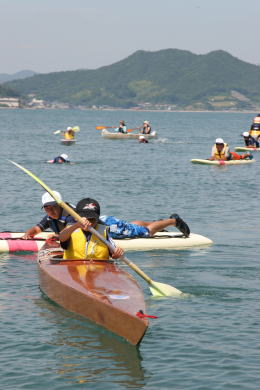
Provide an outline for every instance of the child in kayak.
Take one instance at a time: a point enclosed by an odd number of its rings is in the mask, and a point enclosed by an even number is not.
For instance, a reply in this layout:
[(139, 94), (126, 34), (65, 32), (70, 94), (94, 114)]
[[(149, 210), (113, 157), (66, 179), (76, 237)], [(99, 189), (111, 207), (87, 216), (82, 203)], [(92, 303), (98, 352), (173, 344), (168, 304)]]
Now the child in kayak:
[[(59, 235), (59, 239), (64, 252), (63, 259), (87, 259), (108, 260), (111, 256), (114, 260), (124, 255), (123, 249), (116, 247), (110, 236), (108, 227), (99, 223), (99, 204), (93, 199), (89, 198), (85, 198), (78, 202), (76, 207), (76, 211), (82, 218), (83, 222), (73, 222), (73, 219), (71, 220), (72, 224), (68, 224), (66, 228), (61, 231)], [(89, 226), (98, 231), (114, 248), (113, 253), (111, 253), (107, 245), (106, 245), (97, 237), (88, 230)]]

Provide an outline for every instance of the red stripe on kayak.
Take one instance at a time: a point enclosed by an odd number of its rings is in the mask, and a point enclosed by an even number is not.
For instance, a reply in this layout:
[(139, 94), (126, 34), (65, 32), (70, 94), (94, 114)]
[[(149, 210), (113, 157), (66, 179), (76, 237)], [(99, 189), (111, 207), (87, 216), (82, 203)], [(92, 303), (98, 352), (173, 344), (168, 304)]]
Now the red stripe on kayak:
[(3, 239), (7, 238), (11, 238), (12, 237), (12, 233), (8, 232), (1, 232), (0, 234), (0, 238), (5, 238)]
[(29, 251), (38, 252), (38, 246), (36, 241), (30, 240), (7, 240), (9, 248), (9, 252), (22, 251)]

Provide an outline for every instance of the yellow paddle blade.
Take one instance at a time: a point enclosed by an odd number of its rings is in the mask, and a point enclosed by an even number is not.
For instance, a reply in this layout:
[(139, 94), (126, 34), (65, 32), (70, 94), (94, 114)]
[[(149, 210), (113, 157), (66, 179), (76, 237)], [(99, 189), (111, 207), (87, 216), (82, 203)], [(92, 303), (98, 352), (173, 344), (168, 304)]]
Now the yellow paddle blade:
[(80, 127), (79, 126), (75, 126), (71, 129), (75, 132), (79, 132), (80, 131)]
[(181, 297), (179, 296), (184, 295), (183, 292), (172, 286), (167, 284), (156, 282), (152, 281), (152, 282), (149, 287), (151, 292), (153, 296), (157, 297), (168, 296)]

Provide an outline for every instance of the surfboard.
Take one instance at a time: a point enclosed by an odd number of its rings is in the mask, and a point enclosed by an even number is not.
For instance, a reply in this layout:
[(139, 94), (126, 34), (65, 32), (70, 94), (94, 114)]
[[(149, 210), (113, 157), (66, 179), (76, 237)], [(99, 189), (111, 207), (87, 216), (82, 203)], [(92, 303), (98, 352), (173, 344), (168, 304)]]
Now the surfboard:
[(249, 164), (255, 162), (255, 160), (254, 159), (250, 160), (249, 159), (237, 160), (230, 160), (226, 161), (222, 160), (213, 160), (213, 161), (205, 159), (193, 159), (192, 158), (191, 163), (196, 164), (213, 165), (217, 166), (232, 165), (238, 165)]
[[(142, 238), (126, 239), (114, 240), (115, 244), (127, 251), (137, 250), (141, 251), (154, 250), (161, 250), (181, 249), (211, 245), (214, 241), (204, 236), (193, 233), (187, 238), (183, 236), (180, 232), (174, 232), (159, 232), (150, 238)], [(25, 233), (19, 232), (0, 232), (0, 252), (6, 252), (29, 251), (36, 252), (40, 250), (44, 244), (46, 238), (54, 233), (49, 232), (43, 232), (39, 234), (32, 240), (26, 240), (18, 239)]]
[(260, 151), (260, 148), (250, 147), (235, 147), (234, 150), (237, 151), (247, 151), (251, 152), (256, 151)]

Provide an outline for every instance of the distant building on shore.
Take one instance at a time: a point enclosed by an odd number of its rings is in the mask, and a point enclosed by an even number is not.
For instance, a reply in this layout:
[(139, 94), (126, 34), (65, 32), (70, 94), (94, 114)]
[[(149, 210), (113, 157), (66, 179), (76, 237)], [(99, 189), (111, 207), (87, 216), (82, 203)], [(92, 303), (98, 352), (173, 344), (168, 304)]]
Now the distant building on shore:
[(17, 98), (4, 97), (0, 97), (0, 107), (5, 108), (19, 108), (20, 106), (20, 100)]

